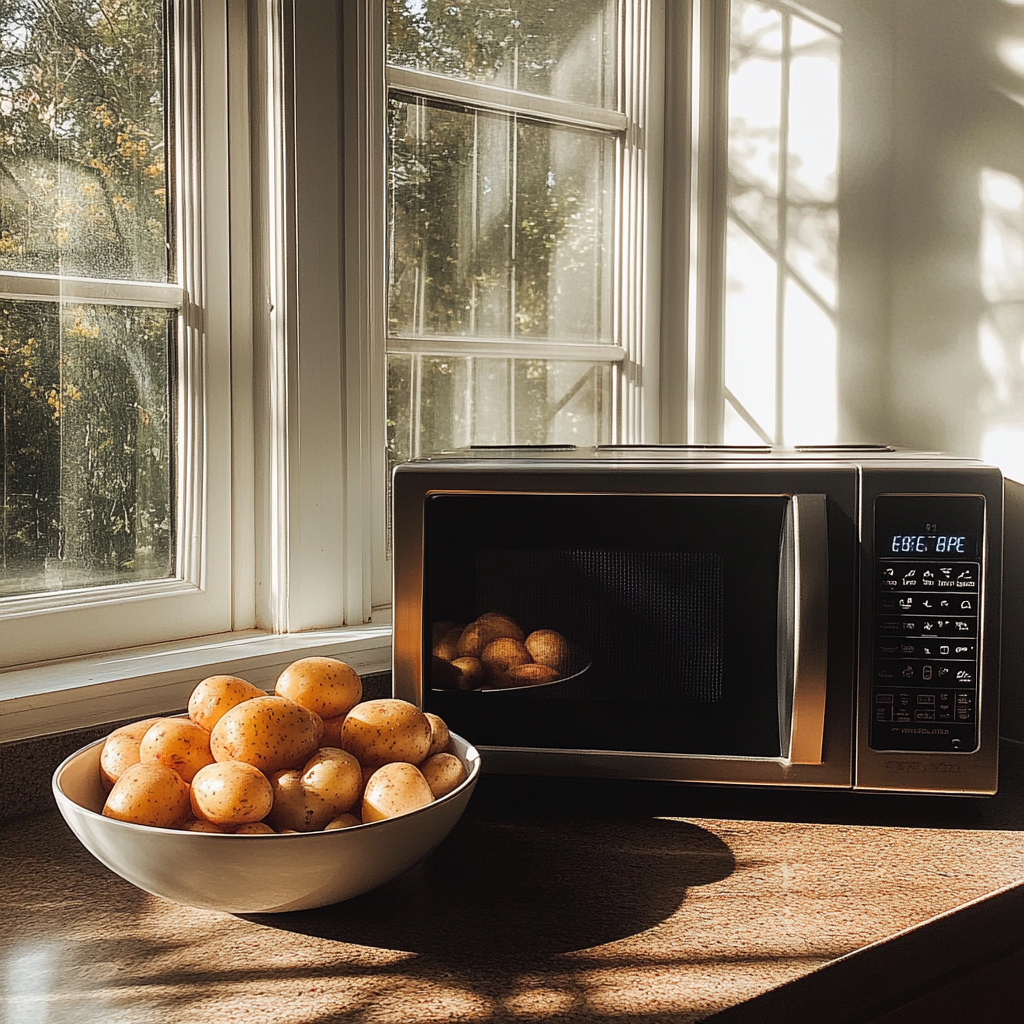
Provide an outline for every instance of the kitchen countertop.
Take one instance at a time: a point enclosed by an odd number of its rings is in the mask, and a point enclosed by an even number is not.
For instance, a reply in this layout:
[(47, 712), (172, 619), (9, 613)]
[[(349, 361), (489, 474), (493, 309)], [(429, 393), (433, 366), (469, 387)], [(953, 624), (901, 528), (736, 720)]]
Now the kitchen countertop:
[(161, 1024), (231, 1022), (318, 1024), (459, 1021), (630, 1022), (872, 1020), (950, 978), (1024, 947), (1024, 746), (1003, 744), (1001, 792), (990, 800), (719, 789), (650, 783), (482, 778), (466, 814), (440, 848), (404, 876), (365, 896), (325, 909), (278, 915), (236, 916), (187, 908), (147, 895), (109, 872), (82, 848), (55, 811), (0, 821), (0, 1019), (22, 1021)]

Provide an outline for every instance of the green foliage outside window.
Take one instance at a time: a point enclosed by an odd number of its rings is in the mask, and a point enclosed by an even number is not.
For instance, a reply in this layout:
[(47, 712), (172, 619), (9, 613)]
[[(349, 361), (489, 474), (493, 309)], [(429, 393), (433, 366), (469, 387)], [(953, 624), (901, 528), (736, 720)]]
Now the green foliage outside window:
[[(0, 297), (0, 450), (3, 460), (0, 554), (0, 595), (166, 576), (173, 572), (173, 521), (170, 400), (172, 333), (177, 311)], [(168, 282), (172, 239), (168, 231), (165, 10), (160, 0), (0, 0), (0, 271), (145, 282)]]

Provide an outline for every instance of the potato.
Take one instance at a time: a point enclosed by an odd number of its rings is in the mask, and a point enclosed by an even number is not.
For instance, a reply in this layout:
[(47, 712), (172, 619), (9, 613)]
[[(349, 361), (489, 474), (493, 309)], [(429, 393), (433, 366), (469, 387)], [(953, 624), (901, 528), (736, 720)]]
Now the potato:
[(450, 662), (455, 660), (459, 655), (458, 644), (464, 627), (456, 627), (450, 629), (434, 642), (432, 653), (436, 656)]
[(361, 703), (349, 712), (342, 729), (342, 746), (365, 766), (379, 766), (392, 762), (408, 762), (414, 765), (425, 759), (431, 746), (432, 738), (430, 722), (419, 708), (408, 702), (396, 699), (379, 699)]
[(128, 767), (115, 782), (102, 809), (102, 815), (123, 821), (164, 828), (173, 828), (190, 816), (189, 787), (174, 770), (158, 764), (137, 763)]
[(270, 782), (259, 769), (243, 761), (231, 760), (209, 764), (197, 772), (191, 787), (191, 808), (197, 819), (221, 825), (236, 826), (262, 820), (272, 808), (273, 794)]
[(318, 747), (323, 731), (323, 722), (319, 715), (286, 698), (275, 695), (268, 695), (243, 702), (224, 714), (211, 731), (211, 750), (216, 761), (240, 760), (251, 764), (268, 776), (277, 771), (303, 764)]
[(512, 619), (499, 613), (487, 613), (465, 627), (459, 639), (458, 652), (460, 657), (480, 657), (485, 647), (496, 638), (511, 638), (521, 642), (524, 638), (523, 632)]
[(280, 675), (275, 686), (275, 693), (293, 701), (325, 718), (331, 718), (347, 714), (362, 698), (362, 682), (355, 670), (342, 661), (327, 657), (308, 657), (292, 663)]
[(364, 823), (382, 820), (413, 811), (432, 802), (433, 798), (429, 785), (419, 769), (407, 762), (391, 762), (377, 769), (369, 779), (363, 796), (361, 817)]
[(452, 754), (442, 752), (429, 757), (420, 767), (421, 773), (427, 782), (433, 797), (437, 799), (452, 791), (468, 778), (465, 768), (461, 760)]
[(225, 712), (245, 701), (258, 697), (266, 696), (265, 691), (245, 680), (231, 675), (215, 675), (206, 678), (196, 685), (189, 699), (188, 706), (189, 719), (209, 732)]
[(199, 769), (215, 761), (210, 747), (210, 732), (186, 718), (162, 718), (151, 725), (141, 740), (139, 753), (141, 762), (161, 764), (176, 771), (186, 783), (190, 783)]
[(100, 757), (100, 769), (101, 781), (108, 793), (114, 783), (127, 768), (140, 762), (139, 751), (141, 740), (151, 725), (160, 720), (159, 718), (150, 718), (117, 728), (110, 733), (104, 742)]
[(430, 712), (424, 712), (431, 726), (431, 744), (427, 754), (428, 758), (437, 753), (448, 751), (451, 742), (449, 730), (446, 723), (437, 715)]
[(460, 676), (454, 687), (461, 690), (472, 690), (481, 687), (486, 682), (486, 671), (480, 659), (469, 657), (460, 657), (451, 662), (453, 666), (459, 670)]
[(325, 826), (324, 831), (334, 830), (348, 828), (362, 824), (361, 820), (356, 815), (349, 813), (345, 813), (334, 819)]
[(568, 642), (562, 635), (553, 630), (541, 629), (533, 632), (525, 639), (525, 646), (534, 662), (555, 669), (557, 673), (563, 673), (567, 668), (570, 655), (570, 650)]
[(537, 685), (552, 682), (559, 678), (559, 673), (556, 669), (542, 664), (531, 663), (512, 667), (505, 674), (503, 680), (505, 686), (514, 686)]
[(363, 790), (362, 770), (357, 758), (340, 748), (322, 747), (305, 765), (302, 774), (303, 785), (310, 791), (318, 796), (333, 808), (335, 816), (349, 810), (357, 801)]
[(244, 824), (234, 829), (232, 834), (241, 835), (252, 835), (275, 834), (274, 829), (262, 821)]
[(431, 686), (436, 689), (459, 689), (462, 678), (462, 672), (450, 662), (434, 654), (431, 660)]
[(274, 773), (270, 779), (274, 796), (272, 809), (267, 818), (268, 823), (276, 828), (305, 832), (321, 830), (332, 820), (351, 809), (358, 800), (363, 790), (363, 772), (356, 758), (343, 750), (335, 748), (322, 748), (300, 769), (285, 770)]
[(185, 822), (179, 826), (180, 830), (197, 832), (218, 833), (227, 833), (229, 829), (209, 821), (194, 818)]
[(491, 642), (484, 648), (480, 659), (488, 675), (501, 675), (507, 673), (511, 668), (528, 663), (532, 660), (528, 650), (523, 643), (511, 638), (500, 638)]
[(273, 806), (267, 817), (267, 823), (277, 831), (308, 832), (322, 830), (335, 815), (331, 807), (317, 795), (311, 792), (302, 783), (302, 769), (285, 769), (272, 774), (270, 778), (273, 794)]

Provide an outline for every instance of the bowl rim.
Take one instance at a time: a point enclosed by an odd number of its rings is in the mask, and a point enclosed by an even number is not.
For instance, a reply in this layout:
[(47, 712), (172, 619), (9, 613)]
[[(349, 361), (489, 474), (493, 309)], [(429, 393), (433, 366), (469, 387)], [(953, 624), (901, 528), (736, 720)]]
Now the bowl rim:
[[(475, 785), (481, 771), (481, 757), (476, 747), (454, 732), (449, 734), (466, 746), (466, 753), (459, 758), (468, 769), (467, 778), (450, 792), (426, 805), (393, 817), (338, 829), (291, 833), (243, 834), (196, 831), (160, 827), (124, 821), (104, 815), (72, 799), (61, 787), (61, 776), (72, 761), (105, 742), (105, 736), (86, 744), (63, 759), (54, 771), (51, 780), (51, 787), (59, 809), (64, 817), (64, 804), (69, 805), (88, 818), (111, 822), (119, 826), (149, 834), (168, 834), (206, 837), (202, 841), (229, 838), (233, 840), (292, 840), (314, 836), (347, 835), (414, 818), (453, 800)], [(188, 717), (185, 715), (170, 715), (161, 717)]]

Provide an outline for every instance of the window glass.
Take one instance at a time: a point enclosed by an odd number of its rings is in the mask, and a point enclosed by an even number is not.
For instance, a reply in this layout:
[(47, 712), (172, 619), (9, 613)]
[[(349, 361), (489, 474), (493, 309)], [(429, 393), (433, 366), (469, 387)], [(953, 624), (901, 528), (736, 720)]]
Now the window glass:
[(3, 387), (3, 529), (0, 538), (0, 596), (170, 576), (173, 569), (170, 403), (168, 389), (171, 320), (166, 311), (116, 306), (81, 306), (11, 301), (0, 304), (0, 381)]
[[(67, 0), (54, 4), (12, 0), (0, 9), (0, 270), (51, 276), (58, 282), (53, 301), (27, 301), (24, 284), (0, 279), (0, 597), (166, 577), (174, 574), (172, 378), (177, 309), (140, 307), (130, 288), (149, 282), (166, 282), (173, 263), (167, 217), (167, 188), (164, 5), (158, 0), (116, 3)], [(61, 277), (106, 278), (112, 305), (82, 303), (70, 298)]]
[(403, 335), (457, 335), (611, 342), (612, 336), (612, 252), (615, 136), (564, 128), (522, 119), (395, 98), (389, 103), (389, 333)]
[(166, 281), (168, 264), (166, 148), (165, 144), (163, 3), (149, 0), (116, 3), (66, 0), (58, 4), (40, 4), (31, 0), (8, 0), (0, 13), (0, 269), (115, 279)]
[(609, 441), (610, 399), (610, 365), (531, 359), (508, 359), (489, 357), (448, 357), (395, 354), (388, 357), (388, 389), (389, 393), (388, 448), (391, 465), (420, 455), (466, 445), (571, 443), (590, 446)]
[(512, 4), (475, 0), (453, 3), (448, 0), (388, 0), (387, 59), (395, 65), (598, 106), (614, 107), (616, 102), (615, 59), (617, 28), (615, 0), (576, 0), (553, 3), (549, 0), (521, 0)]

